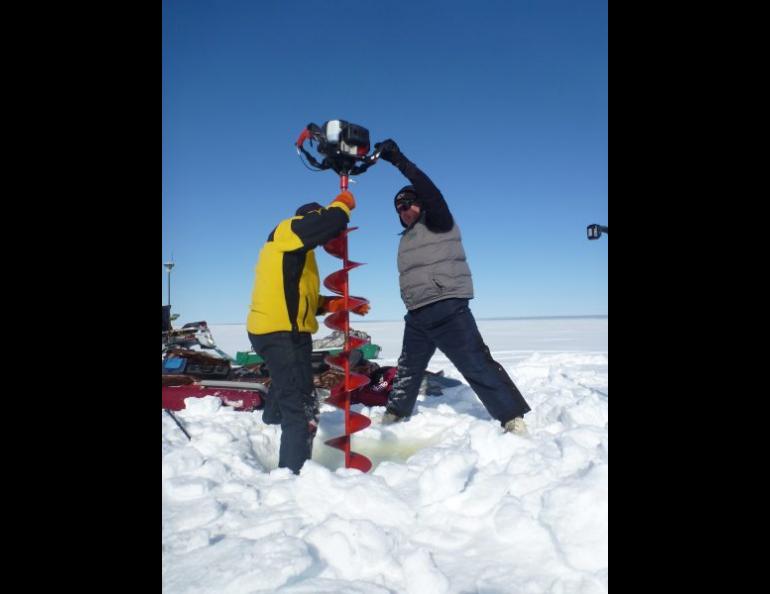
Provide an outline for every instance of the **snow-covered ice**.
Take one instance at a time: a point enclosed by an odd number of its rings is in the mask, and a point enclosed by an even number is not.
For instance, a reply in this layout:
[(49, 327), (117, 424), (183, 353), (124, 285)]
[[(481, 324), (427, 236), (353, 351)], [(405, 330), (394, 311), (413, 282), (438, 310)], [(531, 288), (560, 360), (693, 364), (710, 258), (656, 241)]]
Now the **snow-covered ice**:
[[(460, 374), (439, 351), (428, 367), (464, 382), (436, 397), (421, 396), (410, 421), (381, 427), (382, 407), (354, 407), (372, 418), (372, 425), (353, 437), (353, 449), (370, 457), (375, 467), (367, 474), (343, 468), (342, 454), (322, 442), (341, 433), (342, 413), (325, 404), (313, 454), (298, 477), (277, 466), (280, 427), (263, 425), (260, 412), (236, 412), (213, 397), (186, 400), (187, 408), (176, 414), (193, 438), (190, 442), (168, 416), (162, 413), (162, 498), (163, 592), (168, 593), (238, 593), (261, 592), (302, 593), (517, 593), (590, 594), (608, 591), (608, 319), (478, 320), (479, 328), (495, 359), (505, 367), (533, 409), (526, 417), (528, 437), (506, 434), (488, 414)], [(403, 322), (355, 322), (353, 327), (368, 332), (382, 348), (378, 364), (394, 365), (399, 353)], [(230, 354), (249, 348), (244, 325), (211, 325), (218, 346)]]

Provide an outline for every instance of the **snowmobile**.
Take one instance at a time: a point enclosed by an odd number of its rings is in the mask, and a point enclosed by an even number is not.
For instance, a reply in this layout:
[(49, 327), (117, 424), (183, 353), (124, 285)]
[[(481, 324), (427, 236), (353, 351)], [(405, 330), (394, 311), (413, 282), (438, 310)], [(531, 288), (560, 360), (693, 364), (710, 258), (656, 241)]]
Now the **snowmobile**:
[(162, 408), (166, 410), (180, 410), (184, 408), (184, 399), (190, 397), (218, 396), (226, 405), (232, 406), (235, 410), (250, 411), (261, 409), (264, 405), (263, 395), (268, 391), (267, 374), (255, 374), (253, 369), (233, 366), (234, 360), (218, 347), (205, 321), (187, 323), (180, 329), (175, 329), (170, 325), (169, 306), (163, 306), (162, 353)]
[[(261, 358), (242, 363), (234, 359), (218, 348), (206, 321), (187, 323), (179, 331), (164, 322), (162, 356), (163, 409), (180, 410), (184, 408), (184, 399), (190, 397), (218, 396), (223, 403), (240, 411), (261, 410), (264, 405), (264, 395), (268, 392), (270, 380), (269, 370)], [(380, 346), (372, 345), (370, 336), (363, 332), (351, 331), (367, 341), (361, 348), (353, 350), (350, 357), (350, 370), (369, 376), (370, 384), (351, 392), (351, 404), (362, 404), (366, 406), (385, 406), (396, 372), (396, 366), (381, 366), (372, 360), (380, 353)], [(339, 352), (341, 333), (336, 332), (326, 337), (313, 341), (312, 360), (315, 394), (319, 403), (328, 397), (330, 388), (344, 377), (342, 370), (330, 366), (325, 360), (327, 355)], [(460, 385), (460, 381), (443, 377), (443, 372), (427, 371), (420, 389), (421, 394), (437, 396), (442, 394), (442, 388)]]

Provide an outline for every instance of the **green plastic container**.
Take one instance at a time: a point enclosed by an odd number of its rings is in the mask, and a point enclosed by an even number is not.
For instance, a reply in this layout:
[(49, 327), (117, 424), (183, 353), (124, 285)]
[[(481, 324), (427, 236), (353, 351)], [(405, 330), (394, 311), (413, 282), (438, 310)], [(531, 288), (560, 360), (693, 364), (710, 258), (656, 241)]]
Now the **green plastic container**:
[(262, 363), (264, 360), (258, 355), (252, 351), (245, 352), (240, 350), (236, 355), (236, 365), (248, 365), (258, 363)]
[[(367, 343), (359, 348), (362, 352), (364, 358), (368, 360), (376, 359), (379, 355), (381, 348), (380, 346), (372, 343)], [(335, 352), (340, 352), (339, 350)]]

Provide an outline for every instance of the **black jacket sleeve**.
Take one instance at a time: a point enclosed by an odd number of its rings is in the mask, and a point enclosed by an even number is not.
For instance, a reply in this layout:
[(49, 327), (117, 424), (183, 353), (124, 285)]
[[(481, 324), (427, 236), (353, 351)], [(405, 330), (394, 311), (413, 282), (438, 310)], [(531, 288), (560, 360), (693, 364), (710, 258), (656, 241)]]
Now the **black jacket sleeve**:
[(324, 244), (338, 235), (346, 228), (349, 218), (347, 214), (341, 207), (330, 207), (314, 211), (292, 221), (291, 226), (292, 231), (299, 237), (303, 245), (300, 249), (307, 250), (314, 249), (318, 246)]
[(432, 231), (443, 232), (451, 230), (454, 224), (452, 215), (442, 194), (429, 177), (414, 164), (401, 154), (401, 159), (395, 165), (415, 188), (419, 200), (426, 215), (425, 224)]

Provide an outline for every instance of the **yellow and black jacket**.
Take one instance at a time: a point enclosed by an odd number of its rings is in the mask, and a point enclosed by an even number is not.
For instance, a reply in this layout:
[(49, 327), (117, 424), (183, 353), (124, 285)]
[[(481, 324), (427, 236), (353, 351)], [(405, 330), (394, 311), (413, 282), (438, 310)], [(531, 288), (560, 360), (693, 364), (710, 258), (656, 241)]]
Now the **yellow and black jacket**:
[(259, 255), (247, 324), (247, 331), (252, 334), (264, 334), (282, 331), (306, 332), (313, 333), (318, 330), (317, 316), (322, 305), (320, 294), (320, 280), (313, 249), (338, 235), (348, 224), (351, 209), (344, 202), (335, 200), (328, 206), (301, 216), (295, 216), (280, 222), (270, 234)]

